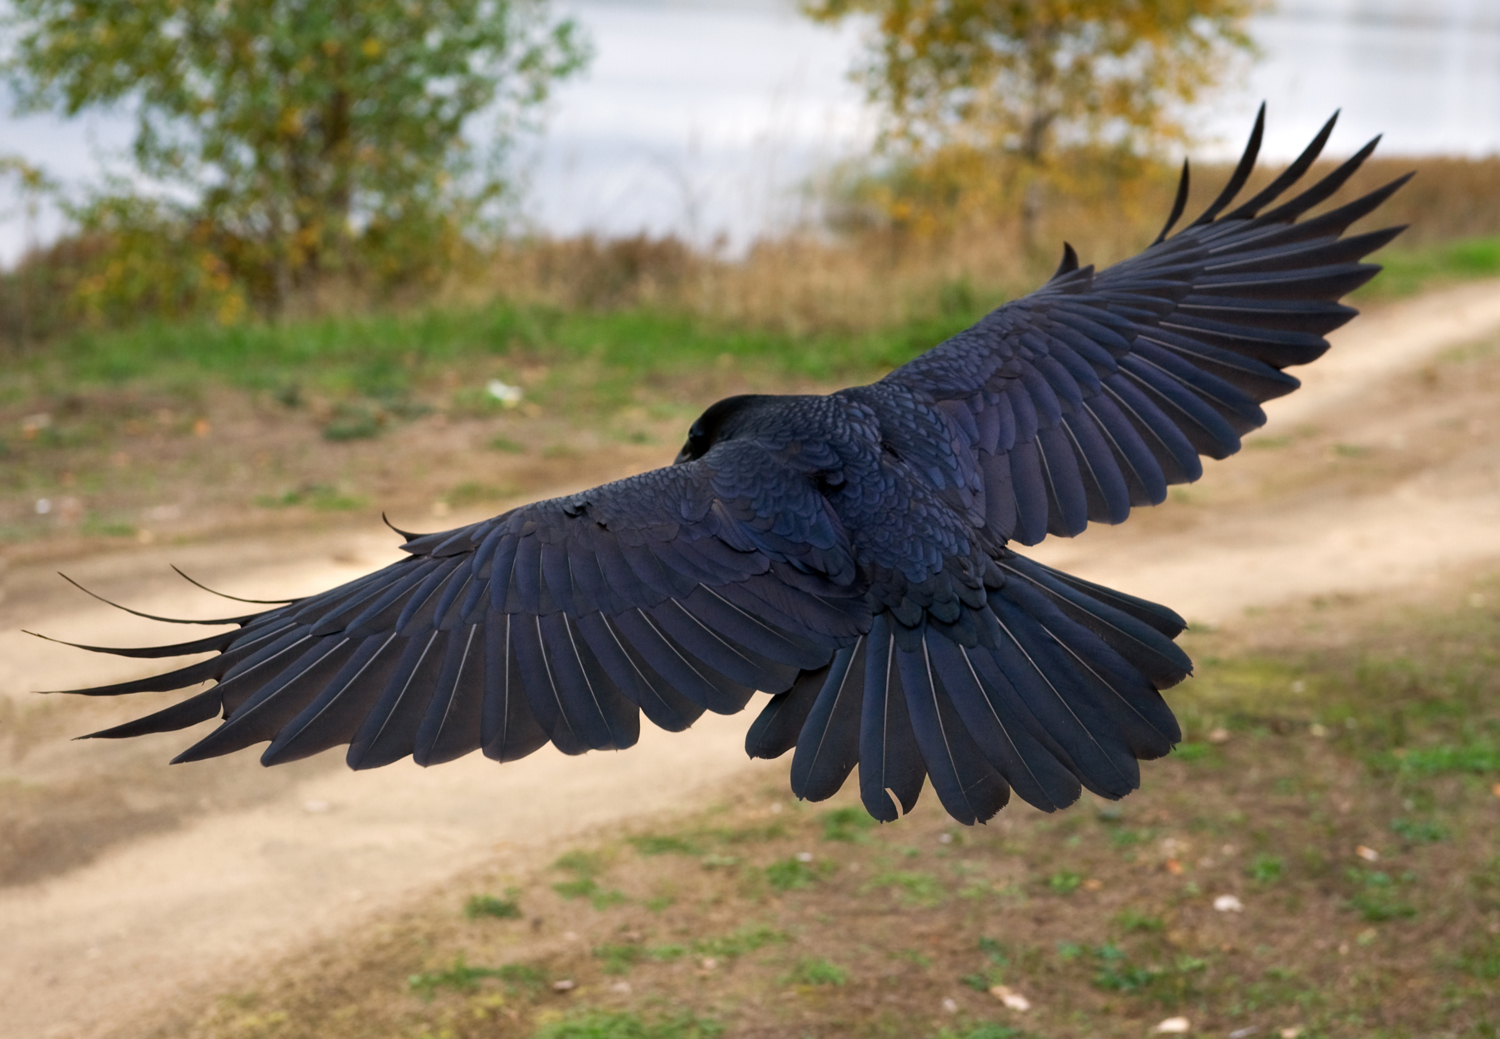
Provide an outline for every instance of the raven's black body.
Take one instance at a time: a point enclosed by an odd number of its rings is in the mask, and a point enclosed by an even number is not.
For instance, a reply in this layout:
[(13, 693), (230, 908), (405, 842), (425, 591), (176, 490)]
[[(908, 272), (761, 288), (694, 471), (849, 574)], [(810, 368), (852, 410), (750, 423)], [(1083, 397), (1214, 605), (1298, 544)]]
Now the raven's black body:
[(375, 767), (411, 754), (427, 765), (479, 749), (501, 761), (522, 757), (550, 740), (566, 753), (632, 745), (642, 712), (665, 729), (682, 730), (704, 711), (738, 712), (757, 688), (774, 694), (746, 738), (750, 754), (769, 758), (794, 748), (793, 792), (816, 800), (833, 794), (857, 765), (863, 803), (881, 820), (911, 809), (927, 777), (947, 810), (964, 823), (989, 819), (1014, 791), (1045, 810), (1069, 805), (1082, 787), (1117, 798), (1139, 784), (1138, 760), (1167, 754), (1181, 734), (1159, 691), (1183, 679), (1192, 665), (1172, 641), (1184, 624), (1171, 610), (1049, 570), (1010, 549), (1124, 518), (1201, 473), (1200, 454), (1222, 459), (1265, 419), (1259, 403), (1298, 386), (1281, 368), (1314, 360), (1353, 311), (1335, 301), (1379, 270), (1358, 261), (1400, 229), (1341, 239), (1346, 227), (1378, 206), (1401, 182), (1299, 224), (1296, 220), (1339, 188), (1374, 145), (1300, 195), (1263, 214), (1309, 168), (1333, 125), (1265, 192), (1223, 215), (1254, 164), (1261, 125), (1223, 196), (1184, 231), (1103, 272), (1079, 267), (1070, 248), (1052, 281), (873, 384), (822, 396), (732, 398), (714, 405), (695, 424), (675, 465), (445, 533), (408, 538), (409, 559), (329, 592), (229, 622), (238, 629), (179, 646), (109, 651), (150, 658), (216, 649), (218, 656), (165, 675), (83, 692), (103, 695), (219, 683), (159, 713), (96, 735), (121, 737), (226, 719), (178, 760), (196, 760), (269, 740), (268, 765), (348, 743), (351, 767)]

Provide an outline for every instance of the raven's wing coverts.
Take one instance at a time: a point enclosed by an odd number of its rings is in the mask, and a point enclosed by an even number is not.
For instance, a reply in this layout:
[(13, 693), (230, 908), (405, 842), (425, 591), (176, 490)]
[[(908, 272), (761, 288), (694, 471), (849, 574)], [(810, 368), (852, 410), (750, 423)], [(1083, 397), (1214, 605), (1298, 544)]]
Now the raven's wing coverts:
[[(195, 760), (266, 742), (267, 765), (347, 744), (352, 768), (376, 767), (409, 755), (425, 766), (477, 750), (505, 762), (551, 742), (567, 754), (634, 744), (641, 712), (666, 730), (685, 729), (703, 712), (741, 711), (756, 689), (774, 694), (746, 736), (748, 753), (768, 758), (793, 750), (792, 791), (811, 800), (831, 796), (857, 767), (865, 807), (884, 821), (910, 810), (928, 779), (947, 811), (966, 824), (992, 817), (1012, 792), (1047, 811), (1072, 803), (1083, 788), (1116, 798), (1139, 785), (1138, 760), (1166, 754), (1181, 734), (1159, 691), (1183, 679), (1192, 665), (1172, 641), (1184, 624), (1171, 610), (1043, 567), (1006, 547), (1121, 519), (1202, 471), (1198, 456), (1225, 457), (1265, 418), (1258, 404), (1298, 386), (1281, 368), (1314, 360), (1353, 311), (1336, 300), (1379, 270), (1359, 261), (1400, 229), (1340, 238), (1402, 183), (1297, 223), (1348, 179), (1375, 143), (1300, 194), (1281, 200), (1317, 158), (1333, 124), (1266, 190), (1226, 213), (1254, 167), (1262, 121), (1224, 194), (1180, 233), (1101, 273), (1079, 265), (1070, 247), (1052, 281), (873, 384), (824, 397), (731, 398), (704, 413), (677, 465), (535, 505), (454, 531), (407, 538), (408, 559), (333, 590), (263, 612), (221, 619), (235, 630), (166, 647), (90, 650), (150, 658), (216, 652), (210, 659), (146, 679), (74, 692), (109, 695), (217, 684), (170, 707), (94, 736), (117, 738), (223, 721), (177, 760)], [(1187, 198), (1185, 176), (1168, 231)]]

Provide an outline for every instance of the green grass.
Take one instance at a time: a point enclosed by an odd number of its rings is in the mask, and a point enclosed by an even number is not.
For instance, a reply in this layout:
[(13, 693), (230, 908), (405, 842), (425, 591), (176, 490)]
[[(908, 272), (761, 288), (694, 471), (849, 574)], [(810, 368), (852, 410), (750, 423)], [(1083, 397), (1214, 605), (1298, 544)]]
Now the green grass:
[(694, 856), (703, 854), (702, 848), (695, 842), (679, 835), (646, 835), (628, 839), (629, 843), (635, 847), (638, 853), (649, 856), (672, 854)]
[(849, 974), (847, 970), (825, 959), (815, 958), (802, 958), (787, 978), (791, 984), (840, 986), (848, 982)]
[(1023, 1039), (1028, 1034), (1021, 1029), (992, 1022), (985, 1022), (960, 1030), (940, 1029), (935, 1039)]
[(777, 891), (789, 891), (807, 887), (826, 876), (833, 869), (833, 864), (826, 861), (810, 862), (798, 857), (791, 857), (773, 863), (765, 868), (765, 877), (771, 888)]
[(977, 992), (987, 992), (995, 986), (1004, 982), (1006, 977), (1005, 968), (1011, 963), (1011, 952), (1007, 945), (989, 937), (982, 936), (977, 939), (977, 947), (987, 962), (983, 970), (958, 977), (960, 983)]
[(621, 975), (627, 973), (631, 967), (645, 957), (647, 951), (640, 946), (632, 944), (607, 944), (593, 948), (592, 955), (603, 962), (603, 973), (610, 975)]
[(917, 906), (932, 906), (942, 901), (946, 890), (939, 878), (930, 873), (921, 871), (894, 870), (880, 873), (868, 884), (867, 888), (885, 888), (897, 891), (903, 904)]
[(459, 991), (473, 990), (478, 987), (481, 980), (488, 978), (505, 978), (504, 968), (492, 968), (469, 966), (460, 955), (451, 966), (437, 970), (413, 974), (407, 979), (410, 990), (426, 999), (431, 999), (439, 989), (451, 989)]
[(366, 503), (364, 498), (339, 492), (336, 488), (323, 484), (315, 484), (273, 495), (258, 495), (252, 500), (258, 508), (276, 509), (305, 506), (321, 512), (350, 511), (362, 508)]
[(1398, 758), (1400, 771), (1415, 776), (1433, 776), (1445, 773), (1500, 773), (1500, 744), (1488, 741), (1462, 745), (1444, 745), (1412, 749)]
[(1413, 295), (1438, 282), (1500, 276), (1500, 237), (1486, 236), (1447, 242), (1416, 249), (1403, 248), (1399, 243), (1380, 252), (1374, 259), (1384, 268), (1381, 274), (1353, 295), (1376, 297), (1400, 297)]
[(552, 890), (565, 899), (586, 899), (597, 909), (602, 910), (624, 904), (630, 900), (619, 890), (603, 888), (595, 878), (604, 871), (606, 863), (602, 855), (573, 851), (562, 856), (553, 863), (553, 868), (574, 873), (573, 879), (552, 884)]
[(981, 936), (977, 941), (977, 947), (992, 963), (1002, 966), (1009, 962), (1010, 955), (1007, 946), (992, 938)]
[(572, 872), (581, 877), (587, 877), (596, 876), (604, 870), (606, 864), (604, 856), (600, 854), (574, 850), (559, 857), (553, 864), (553, 869)]
[(524, 914), (516, 899), (516, 893), (514, 889), (507, 892), (507, 898), (501, 899), (492, 895), (484, 894), (471, 896), (465, 903), (464, 914), (470, 920), (484, 917), (503, 919), (520, 919)]
[(475, 481), (464, 481), (456, 486), (444, 496), (444, 501), (455, 509), (510, 497), (517, 493), (517, 488), (512, 485), (490, 485)]
[(876, 824), (868, 813), (857, 807), (847, 806), (821, 814), (824, 840), (851, 843), (863, 842), (866, 838), (866, 832)]
[(561, 1020), (544, 1024), (532, 1034), (532, 1039), (713, 1039), (723, 1033), (723, 1027), (713, 1020), (699, 1017), (687, 1011), (651, 1020), (631, 1012), (585, 1011), (570, 1015)]
[(748, 924), (726, 935), (698, 940), (691, 944), (692, 951), (698, 954), (723, 959), (733, 959), (773, 944), (786, 942), (791, 939), (787, 932), (762, 924)]
[[(513, 383), (523, 367), (542, 372), (526, 389), (527, 402), (616, 407), (630, 401), (639, 386), (709, 370), (728, 356), (739, 369), (768, 377), (821, 380), (867, 378), (907, 360), (978, 319), (985, 307), (916, 318), (877, 331), (821, 331), (803, 334), (645, 308), (601, 312), (495, 302), (487, 306), (233, 325), (151, 322), (123, 330), (79, 332), (28, 358), (10, 361), (0, 383), (18, 382), (47, 394), (126, 385), (185, 389), (208, 381), (261, 393), (289, 408), (301, 407), (311, 394), (340, 401), (323, 432), (331, 440), (376, 436), (384, 426), (424, 410), (412, 397), (445, 373), (459, 373), (472, 384), (445, 391), (441, 403), (458, 414), (490, 409), (482, 383), (496, 373)], [(491, 444), (499, 451), (517, 451), (521, 445), (502, 437)]]
[(95, 513), (91, 512), (85, 516), (82, 528), (84, 533), (109, 537), (132, 537), (138, 531), (134, 524), (119, 520), (110, 520)]
[(1348, 902), (1349, 907), (1359, 912), (1361, 918), (1367, 922), (1380, 923), (1410, 918), (1417, 915), (1418, 909), (1403, 899), (1399, 886), (1415, 882), (1415, 877), (1393, 878), (1384, 871), (1351, 868), (1345, 872), (1347, 880), (1355, 890)]
[(1124, 932), (1158, 933), (1164, 930), (1165, 924), (1161, 916), (1144, 913), (1134, 908), (1126, 908), (1115, 916), (1114, 921)]
[(1397, 818), (1390, 825), (1391, 831), (1406, 841), (1417, 844), (1438, 842), (1447, 838), (1449, 834), (1448, 827), (1432, 820)]
[(1256, 855), (1245, 869), (1246, 876), (1262, 884), (1271, 884), (1281, 879), (1284, 869), (1284, 860), (1279, 856), (1263, 853)]
[(1107, 943), (1092, 950), (1092, 956), (1097, 965), (1092, 981), (1095, 986), (1106, 991), (1126, 993), (1138, 992), (1153, 984), (1160, 974), (1159, 970), (1130, 963), (1126, 951), (1113, 944)]
[(726, 935), (697, 939), (688, 944), (676, 943), (656, 946), (643, 950), (644, 957), (660, 962), (671, 962), (681, 958), (690, 952), (698, 956), (707, 957), (723, 960), (732, 960), (767, 946), (790, 941), (790, 935), (786, 932), (761, 924), (747, 924)]
[(1173, 748), (1172, 754), (1183, 762), (1198, 762), (1211, 758), (1215, 749), (1208, 743), (1193, 741), (1184, 741)]
[(1073, 871), (1061, 870), (1050, 875), (1047, 879), (1047, 885), (1049, 889), (1058, 894), (1071, 894), (1081, 886), (1084, 877)]

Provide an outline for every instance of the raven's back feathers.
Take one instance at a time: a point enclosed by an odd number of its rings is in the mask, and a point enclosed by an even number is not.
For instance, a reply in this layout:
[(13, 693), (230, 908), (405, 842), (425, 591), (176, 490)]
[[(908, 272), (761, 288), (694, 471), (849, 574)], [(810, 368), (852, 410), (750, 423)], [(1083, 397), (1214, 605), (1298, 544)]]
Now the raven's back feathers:
[(1259, 404), (1299, 385), (1281, 369), (1322, 355), (1328, 334), (1356, 313), (1337, 300), (1379, 270), (1360, 261), (1401, 229), (1341, 237), (1404, 181), (1297, 223), (1344, 184), (1376, 142), (1301, 193), (1282, 201), (1322, 151), (1334, 122), (1265, 190), (1231, 210), (1255, 163), (1264, 113), (1230, 182), (1203, 214), (1169, 237), (1187, 202), (1187, 167), (1167, 228), (1144, 253), (1101, 272), (1080, 264), (1071, 246), (1051, 281), (873, 384), (822, 397), (739, 397), (718, 403), (696, 423), (676, 465), (436, 535), (408, 535), (405, 560), (320, 595), (221, 621), (235, 630), (166, 647), (91, 650), (147, 659), (213, 651), (217, 656), (158, 676), (75, 692), (102, 696), (217, 684), (157, 713), (92, 735), (115, 739), (223, 720), (176, 760), (197, 760), (268, 742), (262, 762), (275, 765), (345, 744), (351, 768), (377, 767), (410, 755), (426, 766), (479, 750), (501, 762), (524, 757), (549, 741), (566, 754), (631, 746), (639, 737), (640, 716), (676, 732), (705, 712), (736, 713), (758, 689), (773, 695), (747, 734), (746, 751), (759, 758), (792, 752), (792, 791), (814, 801), (834, 794), (857, 766), (865, 808), (884, 821), (911, 809), (927, 779), (947, 811), (964, 824), (989, 819), (1015, 793), (1045, 811), (1070, 805), (1083, 789), (1118, 798), (1140, 784), (1138, 760), (1164, 756), (1182, 735), (1160, 692), (1187, 676), (1192, 664), (1173, 641), (1185, 625), (1171, 610), (1027, 561), (1007, 546), (1080, 533), (1090, 522), (1115, 523), (1201, 473), (1200, 455), (1223, 459), (1266, 419)]

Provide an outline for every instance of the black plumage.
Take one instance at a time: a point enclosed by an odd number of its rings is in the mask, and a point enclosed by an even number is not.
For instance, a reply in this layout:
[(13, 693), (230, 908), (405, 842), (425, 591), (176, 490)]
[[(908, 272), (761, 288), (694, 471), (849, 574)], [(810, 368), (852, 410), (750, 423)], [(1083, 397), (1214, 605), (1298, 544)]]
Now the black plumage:
[(751, 756), (793, 755), (791, 786), (799, 798), (826, 799), (857, 769), (864, 806), (882, 821), (912, 809), (926, 780), (956, 820), (985, 821), (1015, 793), (1046, 811), (1068, 806), (1083, 789), (1118, 798), (1139, 785), (1139, 761), (1168, 754), (1181, 733), (1160, 692), (1185, 678), (1192, 664), (1173, 641), (1185, 625), (1170, 609), (1051, 570), (1012, 549), (1114, 522), (1201, 474), (1200, 456), (1225, 458), (1266, 418), (1259, 404), (1298, 387), (1282, 368), (1315, 360), (1354, 311), (1337, 301), (1379, 270), (1360, 261), (1401, 229), (1341, 237), (1401, 185), (1404, 178), (1309, 220), (1300, 218), (1343, 186), (1376, 142), (1296, 196), (1284, 198), (1320, 154), (1334, 121), (1280, 177), (1249, 201), (1229, 210), (1255, 165), (1262, 118), (1226, 189), (1201, 216), (1169, 238), (1187, 199), (1187, 167), (1167, 228), (1141, 255), (1098, 272), (1068, 247), (1053, 279), (873, 384), (819, 396), (740, 396), (714, 404), (696, 421), (674, 465), (440, 534), (406, 536), (407, 559), (329, 592), (222, 621), (237, 630), (173, 646), (99, 651), (148, 658), (212, 651), (218, 656), (163, 675), (75, 693), (108, 695), (218, 684), (158, 713), (93, 735), (111, 739), (223, 720), (177, 760), (195, 760), (269, 741), (262, 760), (271, 765), (346, 744), (352, 768), (376, 767), (410, 755), (425, 766), (478, 750), (501, 762), (523, 757), (549, 741), (567, 754), (633, 745), (643, 712), (654, 725), (680, 731), (705, 711), (739, 712), (757, 689), (774, 694), (746, 738)]

